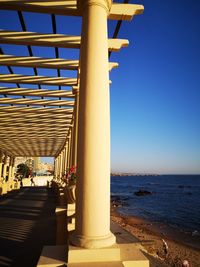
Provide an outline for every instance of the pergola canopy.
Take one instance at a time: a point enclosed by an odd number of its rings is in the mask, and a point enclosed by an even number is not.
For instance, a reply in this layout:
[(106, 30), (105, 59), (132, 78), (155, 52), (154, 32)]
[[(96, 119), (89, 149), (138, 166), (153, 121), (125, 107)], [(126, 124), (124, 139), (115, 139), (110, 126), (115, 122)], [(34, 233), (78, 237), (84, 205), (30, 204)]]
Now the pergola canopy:
[[(0, 0), (0, 9), (16, 11), (20, 22), (21, 27), (17, 31), (12, 29), (0, 29), (0, 43), (5, 45), (0, 50), (0, 65), (3, 71), (0, 76), (0, 150), (11, 156), (54, 156), (58, 155), (65, 145), (68, 136), (73, 125), (74, 107), (74, 95), (73, 87), (79, 86), (79, 71), (80, 73), (79, 56), (75, 59), (72, 57), (66, 59), (60, 56), (60, 49), (79, 49), (81, 45), (81, 37), (57, 33), (56, 15), (75, 16), (81, 16), (75, 0), (55, 1), (39, 0), (33, 1), (11, 0)], [(51, 29), (52, 33), (44, 33), (34, 32), (27, 31), (27, 27), (23, 12), (32, 12), (49, 14), (52, 24)], [(143, 6), (130, 4), (118, 3), (113, 3), (110, 13), (109, 19), (114, 20), (130, 20), (135, 15), (143, 12)], [(114, 36), (108, 39), (108, 52), (115, 52), (128, 45), (128, 40), (118, 39)], [(46, 52), (43, 57), (33, 55), (33, 47), (46, 47), (54, 49), (55, 57), (46, 56)], [(6, 45), (13, 45), (13, 51), (18, 51), (19, 47), (26, 47), (28, 54), (27, 56), (15, 54), (10, 54), (6, 53)], [(38, 75), (41, 70), (54, 70), (54, 76)], [(108, 64), (108, 71), (118, 66), (115, 61)], [(115, 33), (119, 31), (119, 23), (116, 29)], [(65, 74), (72, 73), (72, 77)], [(29, 74), (31, 69), (34, 75)]]

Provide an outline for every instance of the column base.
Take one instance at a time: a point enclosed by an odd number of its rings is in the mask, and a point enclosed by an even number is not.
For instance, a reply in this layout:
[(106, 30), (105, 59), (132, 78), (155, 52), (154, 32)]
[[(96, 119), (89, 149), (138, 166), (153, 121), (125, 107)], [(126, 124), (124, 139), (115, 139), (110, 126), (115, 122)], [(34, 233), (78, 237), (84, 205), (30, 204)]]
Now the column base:
[(70, 237), (70, 243), (75, 246), (85, 248), (91, 249), (108, 247), (111, 246), (116, 243), (116, 237), (110, 232), (108, 235), (100, 237), (89, 238), (85, 236), (78, 235), (74, 232)]

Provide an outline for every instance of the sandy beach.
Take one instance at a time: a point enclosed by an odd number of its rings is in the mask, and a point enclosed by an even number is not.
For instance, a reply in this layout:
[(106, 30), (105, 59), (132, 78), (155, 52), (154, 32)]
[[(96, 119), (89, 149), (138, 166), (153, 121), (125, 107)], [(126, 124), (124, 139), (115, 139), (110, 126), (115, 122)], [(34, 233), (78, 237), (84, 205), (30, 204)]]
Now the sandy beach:
[[(166, 225), (159, 223), (152, 222), (135, 217), (122, 215), (117, 211), (117, 207), (112, 202), (111, 213), (111, 220), (119, 225), (134, 236), (141, 242), (143, 249), (142, 249), (145, 254), (150, 260), (150, 267), (165, 267), (169, 266), (180, 267), (182, 266), (182, 261), (187, 259), (190, 264), (190, 267), (200, 267), (200, 248), (199, 250), (200, 242), (199, 243), (200, 237), (196, 236), (190, 238), (185, 234), (170, 228)], [(163, 243), (162, 239), (164, 239), (168, 246), (168, 253), (164, 253)]]

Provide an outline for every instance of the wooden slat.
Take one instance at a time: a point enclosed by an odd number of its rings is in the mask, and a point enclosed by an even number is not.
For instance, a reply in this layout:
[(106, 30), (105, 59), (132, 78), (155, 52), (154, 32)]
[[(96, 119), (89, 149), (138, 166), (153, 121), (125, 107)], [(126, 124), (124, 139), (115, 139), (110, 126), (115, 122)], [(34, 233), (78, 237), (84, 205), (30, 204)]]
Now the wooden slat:
[[(0, 8), (3, 9), (16, 10), (33, 12), (53, 14), (60, 15), (76, 16), (80, 16), (81, 14), (77, 8), (77, 5), (76, 0), (55, 1), (41, 0), (37, 1), (7, 0), (0, 0)], [(108, 19), (115, 20), (131, 20), (134, 15), (141, 14), (145, 8), (141, 5), (129, 4), (125, 4), (113, 3), (109, 14)]]
[(142, 5), (132, 4), (114, 3), (113, 2), (111, 9), (110, 14), (108, 18), (114, 20), (126, 20), (130, 21), (133, 17), (133, 16), (137, 15), (142, 14), (144, 10), (144, 6)]
[(58, 152), (62, 146), (53, 146), (48, 150), (35, 150), (35, 147), (30, 147), (22, 148), (22, 146), (16, 147), (10, 147), (3, 145), (1, 147), (2, 150), (5, 150), (8, 155), (11, 155), (16, 157), (19, 156), (23, 156), (32, 157), (30, 156), (39, 157), (53, 157), (57, 154), (57, 150)]
[(67, 60), (59, 58), (51, 58), (31, 57), (20, 56), (6, 55), (0, 55), (0, 65), (11, 66), (29, 67), (42, 68), (56, 69), (71, 70), (77, 70), (79, 65), (79, 60)]
[(12, 123), (21, 123), (28, 124), (33, 122), (37, 122), (38, 124), (45, 123), (52, 123), (54, 126), (54, 124), (65, 123), (71, 123), (72, 119), (73, 118), (64, 118), (60, 119), (58, 118), (53, 121), (52, 118), (47, 118), (49, 117), (43, 118), (37, 118), (39, 117), (31, 118), (22, 116), (16, 119), (16, 118), (9, 117), (7, 113), (7, 116), (0, 117), (0, 124), (5, 123), (9, 124)]
[(59, 97), (70, 98), (74, 98), (74, 95), (71, 90), (55, 90), (41, 89), (37, 89), (19, 88), (1, 87), (0, 88), (0, 94), (5, 95), (9, 95), (24, 96), (28, 96), (47, 97)]
[[(9, 136), (10, 135), (15, 135), (17, 136), (30, 134), (31, 135), (45, 136), (45, 134), (55, 135), (56, 136), (58, 134), (66, 135), (68, 132), (71, 126), (59, 127), (44, 127), (44, 129), (41, 129), (41, 127), (23, 127), (14, 126), (13, 129), (10, 125), (6, 128), (2, 126), (0, 128), (0, 135), (2, 135), (5, 137)], [(40, 128), (39, 132), (38, 130), (37, 132), (38, 128)]]
[[(40, 114), (39, 116), (36, 114), (25, 114), (23, 115), (12, 113), (10, 114), (9, 115), (9, 119), (14, 120), (24, 119), (35, 120), (33, 119), (39, 120), (44, 119), (48, 119), (53, 121), (54, 120), (60, 119), (67, 120), (72, 119), (72, 115), (70, 114), (64, 115), (66, 114), (60, 115), (62, 114), (55, 115), (49, 114), (51, 115), (45, 114)], [(8, 116), (8, 114), (6, 113), (0, 112), (0, 120), (7, 120)]]
[(68, 86), (72, 86), (77, 84), (77, 79), (75, 78), (54, 77), (39, 76), (35, 76), (16, 74), (0, 74), (0, 82), (5, 83), (12, 83), (31, 84), (52, 85), (57, 86), (57, 85)]
[(66, 138), (66, 133), (54, 133), (56, 132), (52, 133), (47, 132), (45, 133), (31, 133), (27, 135), (27, 134), (22, 132), (20, 135), (13, 132), (14, 133), (8, 133), (8, 135), (7, 135), (4, 133), (0, 133), (0, 137), (3, 141), (3, 138), (9, 138), (10, 140), (12, 139), (16, 139), (20, 140), (21, 138), (24, 139), (31, 138), (29, 139), (36, 138), (38, 141), (41, 138), (51, 138), (49, 139), (53, 138), (57, 139), (57, 138), (61, 139), (59, 138)]
[[(39, 46), (57, 47), (64, 48), (72, 48), (79, 49), (80, 47), (81, 37), (79, 36), (69, 36), (61, 34), (47, 34), (32, 32), (24, 32), (12, 31), (0, 30), (0, 43), (9, 44)], [(128, 40), (124, 39), (108, 39), (108, 50), (113, 52), (118, 51), (123, 47), (125, 47), (129, 44)]]
[[(0, 53), (0, 65), (9, 66), (29, 67), (38, 68), (60, 69), (67, 70), (78, 70), (79, 64), (79, 60), (67, 60), (59, 58), (51, 58), (31, 57), (7, 55), (1, 55)], [(114, 68), (118, 67), (118, 63), (114, 62), (109, 62), (109, 71), (110, 71)]]
[(35, 122), (24, 122), (26, 123), (20, 122), (11, 122), (13, 123), (5, 122), (0, 122), (0, 127), (6, 129), (12, 129), (12, 127), (15, 128), (19, 129), (23, 128), (24, 130), (27, 126), (28, 127), (34, 130), (34, 128), (36, 128), (42, 130), (40, 131), (45, 130), (43, 131), (54, 128), (56, 132), (56, 128), (58, 130), (64, 130), (68, 129), (71, 125), (71, 122), (62, 123), (60, 122), (54, 122), (56, 123), (48, 122), (37, 122), (33, 121)]
[[(28, 137), (18, 138), (13, 137), (15, 138), (1, 138), (2, 140), (0, 141), (4, 143), (8, 142), (9, 143), (14, 142), (18, 143), (16, 142), (23, 142), (21, 141), (28, 143), (28, 142), (30, 143), (37, 142), (44, 143), (51, 142), (57, 138), (53, 137), (49, 137), (47, 138), (43, 137), (39, 138), (34, 137), (26, 138)], [(55, 142), (59, 143), (63, 143), (63, 140), (67, 139), (63, 137), (64, 138), (58, 138), (60, 139)]]
[(0, 98), (0, 104), (7, 104), (24, 105), (28, 105), (45, 106), (43, 105), (50, 106), (72, 106), (74, 105), (74, 101), (67, 100), (69, 101), (61, 100), (52, 100), (36, 99), (32, 99), (24, 98), (26, 99), (16, 98), (10, 98), (4, 97), (6, 98)]
[(27, 107), (9, 106), (0, 106), (0, 113), (3, 112), (9, 112), (9, 114), (17, 113), (21, 114), (22, 113), (28, 114), (26, 113), (37, 114), (38, 116), (41, 114), (61, 114), (72, 114), (73, 112), (73, 108), (65, 107), (66, 108), (62, 108), (54, 107), (56, 108), (42, 107)]

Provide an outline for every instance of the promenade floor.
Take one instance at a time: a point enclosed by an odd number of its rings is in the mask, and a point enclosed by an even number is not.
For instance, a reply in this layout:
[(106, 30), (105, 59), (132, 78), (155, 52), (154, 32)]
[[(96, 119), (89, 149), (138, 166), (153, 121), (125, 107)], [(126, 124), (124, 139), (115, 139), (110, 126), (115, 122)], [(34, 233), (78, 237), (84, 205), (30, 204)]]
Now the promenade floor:
[(56, 224), (55, 211), (56, 206), (54, 197), (51, 191), (45, 187), (24, 187), (17, 191), (12, 191), (5, 195), (0, 197), (0, 266), (9, 266), (16, 267), (21, 266), (32, 267), (36, 266), (38, 260), (42, 250), (42, 247), (46, 245), (55, 245)]

